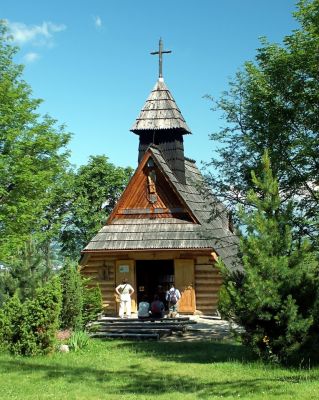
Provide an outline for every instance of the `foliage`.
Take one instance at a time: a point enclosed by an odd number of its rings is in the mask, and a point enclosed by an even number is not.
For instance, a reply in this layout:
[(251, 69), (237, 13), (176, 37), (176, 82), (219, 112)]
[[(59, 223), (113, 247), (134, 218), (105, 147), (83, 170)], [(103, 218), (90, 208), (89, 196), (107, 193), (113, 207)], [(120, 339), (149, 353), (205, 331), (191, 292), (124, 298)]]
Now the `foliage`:
[(101, 291), (99, 286), (90, 286), (89, 280), (85, 279), (83, 281), (83, 324), (84, 328), (89, 322), (96, 320), (98, 316), (103, 310), (102, 297)]
[(283, 206), (280, 199), (277, 180), (273, 177), (267, 152), (263, 158), (263, 168), (260, 179), (252, 172), (252, 179), (255, 189), (248, 192), (247, 199), (254, 207), (251, 211), (247, 212), (242, 208), (240, 214), (241, 221), (244, 231), (241, 238), (241, 249), (243, 256), (244, 273), (233, 273), (223, 268), (224, 284), (223, 291), (220, 302), (220, 310), (224, 316), (237, 322), (244, 330), (242, 335), (244, 342), (265, 359), (285, 361), (300, 356), (301, 350), (309, 338), (312, 329), (318, 330), (319, 326), (314, 325), (315, 306), (318, 301), (318, 279), (319, 265), (314, 253), (309, 250), (309, 244), (305, 241), (297, 246), (292, 241), (290, 222), (292, 210), (290, 205)]
[(15, 64), (13, 59), (18, 49), (12, 46), (5, 23), (0, 21), (0, 261), (6, 265), (6, 274), (1, 275), (1, 298), (6, 293), (10, 295), (18, 288), (23, 299), (34, 294), (34, 288), (46, 281), (53, 267), (52, 261), (55, 250), (54, 244), (60, 230), (62, 218), (66, 210), (69, 197), (70, 178), (67, 146), (71, 135), (66, 132), (64, 126), (57, 126), (57, 122), (48, 115), (41, 117), (37, 110), (42, 100), (32, 98), (32, 89), (22, 78), (23, 66)]
[(68, 342), (71, 350), (76, 351), (77, 351), (84, 348), (88, 345), (89, 339), (89, 335), (84, 331), (80, 331), (78, 330), (73, 332)]
[(91, 156), (87, 165), (81, 166), (74, 176), (74, 187), (73, 198), (69, 208), (69, 212), (66, 219), (61, 237), (63, 245), (63, 251), (70, 256), (78, 257), (79, 253), (89, 241), (102, 227), (125, 187), (132, 173), (132, 168), (127, 168), (117, 167), (108, 161), (107, 157), (103, 155), (101, 156)]
[(81, 277), (76, 265), (69, 262), (67, 262), (61, 271), (60, 276), (62, 291), (62, 308), (60, 318), (62, 328), (81, 329), (83, 321), (82, 320), (83, 296), (83, 290)]
[(19, 247), (16, 253), (10, 257), (10, 264), (5, 265), (2, 272), (0, 274), (0, 305), (5, 301), (7, 297), (13, 296), (14, 293), (18, 293), (20, 300), (24, 301), (28, 298), (33, 298), (35, 294), (36, 289), (41, 286), (50, 279), (58, 266), (58, 260), (51, 260), (48, 262), (47, 256), (41, 247), (31, 238)]
[(88, 322), (95, 320), (102, 310), (102, 297), (100, 288), (97, 286), (92, 286), (89, 279), (82, 277), (76, 265), (69, 262), (62, 268), (60, 276), (62, 289), (62, 307), (60, 319), (61, 321), (61, 327), (64, 329), (80, 330), (86, 326)]
[(298, 2), (298, 9), (295, 15), (300, 24), (300, 28), (284, 38), (282, 45), (270, 43), (264, 38), (259, 49), (254, 62), (246, 62), (243, 70), (238, 72), (230, 84), (229, 90), (223, 94), (221, 98), (215, 102), (214, 107), (222, 112), (226, 123), (225, 127), (211, 136), (219, 147), (218, 156), (209, 164), (216, 173), (212, 174), (209, 179), (215, 193), (235, 210), (239, 203), (247, 206), (248, 202), (246, 195), (252, 186), (250, 171), (254, 169), (258, 175), (262, 168), (260, 162), (264, 149), (268, 149), (274, 175), (278, 177), (281, 195), (280, 202), (294, 202), (294, 212), (291, 216), (294, 227), (292, 233), (294, 238), (302, 241), (302, 237), (307, 236), (314, 245), (318, 245), (319, 207), (319, 165), (318, 161), (319, 145), (319, 121), (318, 117), (319, 87), (318, 53), (319, 45), (319, 0), (306, 0)]
[(15, 339), (18, 334), (19, 326), (23, 312), (23, 306), (17, 294), (8, 299), (0, 309), (0, 339), (1, 347), (7, 348), (11, 345), (11, 341)]
[(59, 281), (56, 276), (41, 288), (37, 289), (35, 298), (27, 300), (22, 304), (17, 296), (14, 296), (5, 304), (1, 314), (1, 319), (3, 326), (3, 341), (7, 346), (10, 352), (14, 354), (28, 356), (47, 353), (53, 350), (55, 341), (55, 336), (59, 323), (59, 315), (61, 307), (61, 290)]

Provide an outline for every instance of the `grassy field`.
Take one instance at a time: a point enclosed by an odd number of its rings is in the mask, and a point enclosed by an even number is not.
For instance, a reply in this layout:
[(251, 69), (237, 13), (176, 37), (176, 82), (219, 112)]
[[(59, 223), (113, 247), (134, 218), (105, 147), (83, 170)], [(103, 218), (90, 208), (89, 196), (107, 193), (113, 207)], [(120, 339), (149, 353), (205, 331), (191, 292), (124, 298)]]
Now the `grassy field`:
[(160, 399), (186, 400), (191, 399), (293, 399), (319, 399), (319, 368), (307, 369), (289, 369), (267, 366), (255, 360), (243, 346), (231, 343), (207, 342), (194, 343), (188, 342), (181, 343), (105, 341), (91, 340), (88, 347), (80, 352), (64, 354), (59, 353), (44, 357), (25, 358), (21, 357), (13, 357), (7, 354), (0, 354), (0, 399), (64, 399), (73, 400), (103, 399), (112, 400), (125, 399), (129, 400)]

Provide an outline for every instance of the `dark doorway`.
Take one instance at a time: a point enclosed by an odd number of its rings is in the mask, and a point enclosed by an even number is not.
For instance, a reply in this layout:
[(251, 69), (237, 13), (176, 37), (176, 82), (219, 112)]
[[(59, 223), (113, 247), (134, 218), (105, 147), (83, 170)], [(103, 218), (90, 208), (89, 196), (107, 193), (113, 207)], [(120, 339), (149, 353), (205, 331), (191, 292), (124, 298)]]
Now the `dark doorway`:
[(166, 307), (165, 296), (166, 292), (169, 288), (170, 283), (174, 282), (174, 260), (141, 260), (136, 262), (136, 271), (137, 293), (137, 300), (138, 304), (143, 298), (150, 302), (153, 300), (155, 294), (159, 295), (161, 301), (163, 301)]

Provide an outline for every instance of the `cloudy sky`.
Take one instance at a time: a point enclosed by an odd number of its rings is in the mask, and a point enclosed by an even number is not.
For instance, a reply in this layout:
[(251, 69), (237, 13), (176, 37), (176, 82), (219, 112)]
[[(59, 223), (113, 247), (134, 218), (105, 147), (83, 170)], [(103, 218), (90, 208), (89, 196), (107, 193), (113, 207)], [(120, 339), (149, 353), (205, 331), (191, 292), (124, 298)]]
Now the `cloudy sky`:
[(89, 1), (59, 0), (48, 2), (41, 0), (1, 0), (0, 18), (5, 19), (20, 50), (16, 58), (16, 62), (25, 64), (24, 78), (32, 87), (34, 97), (44, 99), (40, 111), (51, 115), (61, 124), (65, 124), (73, 136), (70, 146), (72, 162), (77, 165), (86, 163), (90, 155), (106, 154), (115, 165), (136, 167), (138, 137), (129, 131), (157, 79), (159, 61), (149, 53), (157, 49), (159, 38), (163, 38), (165, 48), (173, 52), (164, 57), (164, 79), (193, 134), (185, 137), (185, 154), (198, 162), (210, 160), (214, 151), (214, 144), (209, 139), (209, 134), (217, 129), (222, 123), (218, 114), (210, 111), (211, 103), (203, 97), (207, 94), (217, 97), (227, 88), (229, 77), (233, 76), (246, 60), (254, 59), (260, 36), (266, 36), (270, 41), (279, 42), (297, 26), (291, 14), (295, 8), (294, 0), (163, 0), (159, 1), (139, 0), (93, 0)]

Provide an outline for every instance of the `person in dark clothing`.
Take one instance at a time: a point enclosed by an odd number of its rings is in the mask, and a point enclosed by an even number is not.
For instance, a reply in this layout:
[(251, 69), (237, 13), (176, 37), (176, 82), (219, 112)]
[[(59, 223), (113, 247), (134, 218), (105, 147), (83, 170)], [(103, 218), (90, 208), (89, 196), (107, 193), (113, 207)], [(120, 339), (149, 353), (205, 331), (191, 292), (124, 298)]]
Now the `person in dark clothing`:
[(152, 317), (157, 318), (163, 318), (165, 309), (163, 302), (159, 300), (159, 296), (155, 294), (153, 302), (151, 304), (151, 313)]

